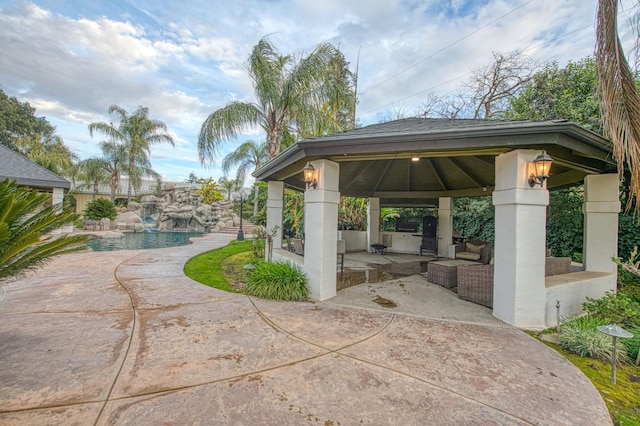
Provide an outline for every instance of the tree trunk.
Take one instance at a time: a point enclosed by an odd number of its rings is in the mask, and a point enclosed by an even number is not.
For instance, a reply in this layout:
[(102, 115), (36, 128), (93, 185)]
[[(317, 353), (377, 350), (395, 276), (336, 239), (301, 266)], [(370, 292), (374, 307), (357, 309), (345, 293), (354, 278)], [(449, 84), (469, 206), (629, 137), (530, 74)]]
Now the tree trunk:
[(276, 126), (268, 132), (267, 139), (267, 149), (269, 158), (273, 158), (279, 154), (280, 148), (280, 134), (279, 130)]
[(92, 200), (95, 201), (97, 196), (98, 190), (98, 182), (96, 181), (94, 181), (94, 187), (93, 189)]

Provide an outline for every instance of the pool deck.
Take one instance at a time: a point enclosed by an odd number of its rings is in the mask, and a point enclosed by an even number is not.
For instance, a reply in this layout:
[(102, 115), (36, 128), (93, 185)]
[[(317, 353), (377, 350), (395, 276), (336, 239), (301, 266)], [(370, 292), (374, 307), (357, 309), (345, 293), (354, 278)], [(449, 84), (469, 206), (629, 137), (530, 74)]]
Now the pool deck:
[[(232, 235), (209, 234), (190, 246), (151, 250), (76, 253), (59, 257), (44, 268), (21, 279), (1, 285), (0, 306), (0, 425), (108, 425), (205, 424), (228, 425), (274, 424), (363, 425), (540, 425), (612, 424), (604, 402), (589, 380), (565, 358), (521, 331), (492, 319), (482, 307), (460, 301), (450, 292), (431, 284), (420, 274), (386, 283), (350, 287), (363, 301), (350, 303), (348, 294), (341, 292), (332, 300), (314, 303), (273, 302), (208, 288), (183, 276), (183, 263), (196, 254), (223, 246), (233, 239)], [(355, 306), (376, 294), (397, 297), (398, 308)]]

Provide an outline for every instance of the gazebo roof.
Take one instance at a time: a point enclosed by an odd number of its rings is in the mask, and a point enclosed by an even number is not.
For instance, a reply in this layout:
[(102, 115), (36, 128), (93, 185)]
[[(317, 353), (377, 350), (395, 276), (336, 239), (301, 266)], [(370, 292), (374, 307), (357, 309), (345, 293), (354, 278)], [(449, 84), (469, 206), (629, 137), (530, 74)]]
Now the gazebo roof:
[(19, 186), (28, 186), (36, 188), (59, 188), (70, 189), (70, 182), (64, 179), (45, 168), (35, 163), (18, 153), (0, 143), (0, 179), (6, 179), (15, 180)]
[[(282, 180), (287, 187), (304, 190), (301, 170), (308, 161), (326, 159), (340, 163), (340, 177), (339, 190), (342, 196), (378, 197), (382, 206), (420, 206), (435, 205), (438, 197), (452, 197), (489, 195), (493, 192), (495, 179), (495, 156), (516, 149), (544, 149), (554, 160), (552, 174), (547, 183), (549, 190), (580, 182), (587, 174), (615, 173), (616, 165), (611, 153), (611, 143), (599, 135), (566, 120), (542, 121), (463, 120), (410, 118), (363, 127), (334, 134), (299, 141), (254, 172), (253, 176), (259, 181)], [(419, 157), (420, 161), (411, 161), (412, 157)]]

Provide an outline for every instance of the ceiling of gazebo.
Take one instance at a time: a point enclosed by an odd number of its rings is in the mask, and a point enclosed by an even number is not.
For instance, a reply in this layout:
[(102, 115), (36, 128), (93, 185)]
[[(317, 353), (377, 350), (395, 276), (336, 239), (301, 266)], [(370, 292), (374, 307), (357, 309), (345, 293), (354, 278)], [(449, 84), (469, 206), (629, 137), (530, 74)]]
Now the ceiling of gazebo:
[[(326, 159), (340, 163), (340, 195), (380, 198), (381, 206), (421, 206), (436, 205), (438, 197), (451, 197), (489, 195), (493, 192), (495, 177), (495, 156), (516, 149), (545, 150), (554, 160), (551, 176), (548, 181), (549, 190), (582, 181), (588, 173), (615, 173), (616, 169), (609, 142), (596, 134), (568, 121), (523, 122), (484, 120), (461, 120), (412, 118), (374, 125), (339, 133), (301, 141), (290, 147), (253, 174), (261, 181), (282, 180), (287, 187), (304, 190), (301, 170), (308, 161)], [(419, 161), (412, 161), (412, 157), (419, 157)]]

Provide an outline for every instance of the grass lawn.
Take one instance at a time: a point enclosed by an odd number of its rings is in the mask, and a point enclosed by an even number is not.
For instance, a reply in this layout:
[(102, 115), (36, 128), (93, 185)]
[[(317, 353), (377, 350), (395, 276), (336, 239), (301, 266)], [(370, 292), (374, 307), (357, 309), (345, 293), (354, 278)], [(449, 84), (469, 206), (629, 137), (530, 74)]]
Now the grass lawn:
[(224, 247), (201, 254), (189, 260), (185, 265), (184, 269), (185, 275), (196, 281), (211, 287), (230, 292), (241, 292), (243, 279), (243, 267), (248, 263), (250, 263), (252, 254), (250, 241), (241, 242), (233, 241), (230, 244)]
[(590, 358), (577, 355), (568, 352), (561, 347), (550, 342), (542, 341), (546, 344), (567, 358), (589, 378), (600, 393), (616, 425), (627, 426), (640, 426), (640, 367), (632, 366), (617, 366), (616, 384), (611, 384), (611, 364)]

